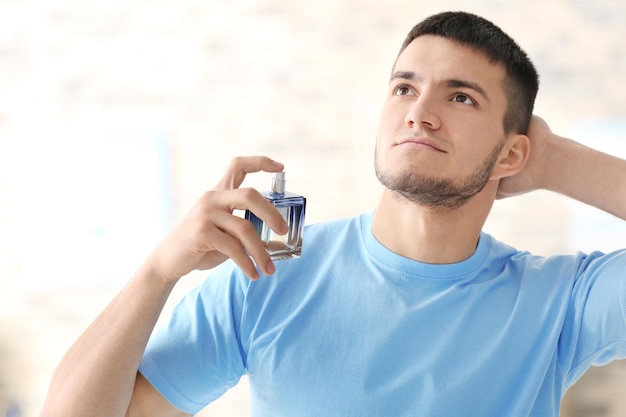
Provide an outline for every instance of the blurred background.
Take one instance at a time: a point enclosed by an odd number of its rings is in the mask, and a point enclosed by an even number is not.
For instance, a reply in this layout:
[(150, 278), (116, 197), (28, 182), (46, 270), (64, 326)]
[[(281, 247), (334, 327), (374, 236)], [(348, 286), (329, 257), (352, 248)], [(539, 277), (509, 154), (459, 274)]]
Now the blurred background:
[[(536, 110), (559, 133), (626, 158), (626, 3), (622, 0), (384, 0), (317, 0), (313, 1), (265, 0), (224, 1), (218, 0), (106, 0), (0, 0), (0, 417), (37, 416), (52, 373), (66, 349), (131, 276), (139, 262), (206, 189), (215, 183), (233, 155), (266, 154), (286, 163), (289, 189), (308, 197), (307, 224), (373, 209), (381, 190), (373, 173), (373, 147), (378, 117), (391, 66), (404, 36), (416, 22), (440, 10), (466, 10), (488, 17), (515, 38), (536, 63), (542, 79)], [(501, 240), (542, 255), (594, 249), (611, 250), (624, 246), (625, 226), (610, 216), (548, 192), (538, 192), (497, 203), (485, 229)], [(569, 391), (562, 416), (626, 416), (626, 367), (622, 361), (592, 370)], [(248, 416), (246, 379), (200, 415)], [(190, 288), (200, 283), (205, 273), (194, 273), (181, 282), (163, 314)], [(269, 176), (256, 175), (245, 184), (268, 189)]]

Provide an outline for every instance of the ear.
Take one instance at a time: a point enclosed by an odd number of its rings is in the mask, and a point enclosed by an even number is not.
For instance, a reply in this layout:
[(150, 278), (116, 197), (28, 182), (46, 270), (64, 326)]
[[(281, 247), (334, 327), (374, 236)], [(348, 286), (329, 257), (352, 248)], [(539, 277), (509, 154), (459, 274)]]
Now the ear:
[(498, 161), (495, 165), (490, 179), (500, 179), (514, 175), (522, 171), (527, 163), (530, 152), (530, 139), (525, 135), (515, 134), (508, 138), (500, 153)]

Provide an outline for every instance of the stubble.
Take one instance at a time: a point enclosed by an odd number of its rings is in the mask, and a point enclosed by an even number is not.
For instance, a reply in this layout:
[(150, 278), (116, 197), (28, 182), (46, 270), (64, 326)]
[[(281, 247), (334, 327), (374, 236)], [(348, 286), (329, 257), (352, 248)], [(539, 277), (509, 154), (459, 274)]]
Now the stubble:
[(377, 177), (383, 186), (412, 202), (429, 207), (451, 210), (459, 208), (483, 189), (488, 182), (499, 155), (504, 145), (504, 141), (501, 141), (481, 164), (469, 176), (460, 179), (440, 178), (422, 175), (412, 171), (406, 171), (393, 175), (382, 171), (378, 165), (378, 158), (375, 154), (375, 169)]

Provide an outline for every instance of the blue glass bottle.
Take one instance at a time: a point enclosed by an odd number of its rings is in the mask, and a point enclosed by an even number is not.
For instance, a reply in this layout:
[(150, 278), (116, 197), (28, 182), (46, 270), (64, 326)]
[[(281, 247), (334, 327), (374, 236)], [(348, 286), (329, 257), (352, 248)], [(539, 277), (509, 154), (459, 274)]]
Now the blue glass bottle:
[(301, 254), (306, 204), (306, 199), (302, 196), (285, 191), (285, 187), (286, 181), (284, 172), (279, 172), (273, 177), (271, 191), (261, 192), (264, 197), (276, 207), (289, 226), (289, 230), (285, 235), (280, 235), (270, 229), (266, 223), (249, 210), (245, 211), (245, 219), (251, 222), (261, 239), (265, 244), (271, 259), (276, 260), (298, 258)]

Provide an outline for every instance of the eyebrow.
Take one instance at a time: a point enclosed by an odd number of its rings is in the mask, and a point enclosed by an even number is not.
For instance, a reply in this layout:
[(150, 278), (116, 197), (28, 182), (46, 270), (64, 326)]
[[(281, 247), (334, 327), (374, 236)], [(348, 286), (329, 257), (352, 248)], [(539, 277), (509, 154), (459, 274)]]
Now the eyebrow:
[[(439, 84), (449, 88), (467, 88), (475, 91), (485, 98), (489, 102), (491, 101), (489, 96), (485, 90), (477, 83), (472, 81), (460, 79), (445, 79)], [(389, 82), (391, 82), (397, 79), (404, 79), (410, 81), (421, 81), (422, 77), (416, 73), (412, 71), (397, 71), (392, 73)]]

